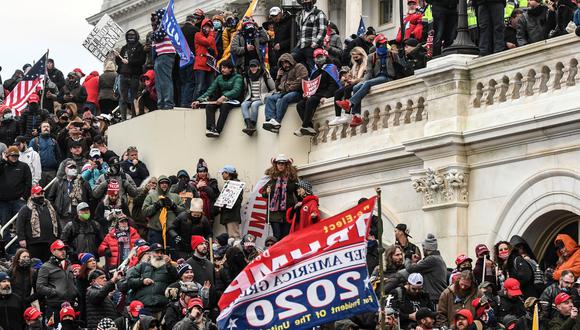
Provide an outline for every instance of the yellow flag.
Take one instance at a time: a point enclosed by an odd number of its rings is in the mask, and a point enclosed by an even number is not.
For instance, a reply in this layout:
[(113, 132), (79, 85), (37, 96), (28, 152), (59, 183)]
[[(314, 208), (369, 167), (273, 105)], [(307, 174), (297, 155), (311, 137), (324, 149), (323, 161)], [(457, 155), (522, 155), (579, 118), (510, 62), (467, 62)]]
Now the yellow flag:
[(539, 319), (538, 308), (538, 304), (536, 303), (534, 307), (533, 320), (532, 326), (532, 330), (539, 330)]
[[(230, 46), (225, 49), (221, 59), (217, 62), (218, 69), (221, 63), (231, 57), (231, 47), (232, 41), (237, 33), (241, 29), (242, 25), (243, 18), (238, 22), (238, 23), (236, 27), (236, 32), (232, 34), (230, 42)], [(253, 0), (250, 4), (243, 17), (251, 17), (253, 16), (254, 12), (258, 2), (258, 0)]]

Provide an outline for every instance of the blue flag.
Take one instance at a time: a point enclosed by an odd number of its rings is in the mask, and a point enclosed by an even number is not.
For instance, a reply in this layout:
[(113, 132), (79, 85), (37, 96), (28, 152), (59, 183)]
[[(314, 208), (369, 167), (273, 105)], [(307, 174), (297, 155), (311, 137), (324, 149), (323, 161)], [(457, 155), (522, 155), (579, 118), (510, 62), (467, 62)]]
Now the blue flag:
[(192, 63), (194, 57), (192, 53), (177, 21), (174, 14), (174, 0), (170, 0), (167, 7), (165, 14), (162, 20), (162, 27), (163, 29), (171, 40), (174, 47), (180, 58), (180, 67), (183, 67), (187, 65)]
[(362, 16), (361, 15), (359, 25), (357, 33), (357, 36), (361, 36), (365, 34), (366, 32), (366, 27)]

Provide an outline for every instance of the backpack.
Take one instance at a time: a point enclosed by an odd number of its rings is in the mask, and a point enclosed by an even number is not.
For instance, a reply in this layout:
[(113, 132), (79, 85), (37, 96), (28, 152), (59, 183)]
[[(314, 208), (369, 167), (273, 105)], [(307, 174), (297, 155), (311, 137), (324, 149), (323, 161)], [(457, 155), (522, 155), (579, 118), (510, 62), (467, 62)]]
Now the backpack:
[(524, 258), (524, 259), (528, 264), (531, 268), (533, 272), (533, 283), (537, 290), (542, 291), (544, 290), (546, 282), (544, 273), (537, 262), (530, 258)]

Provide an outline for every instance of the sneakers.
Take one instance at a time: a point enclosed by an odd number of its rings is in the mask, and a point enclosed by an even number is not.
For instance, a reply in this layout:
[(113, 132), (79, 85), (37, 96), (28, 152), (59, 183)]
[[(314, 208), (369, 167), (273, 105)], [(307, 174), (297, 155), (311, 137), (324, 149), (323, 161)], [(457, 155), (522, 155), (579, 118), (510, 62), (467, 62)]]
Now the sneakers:
[(303, 134), (301, 135), (314, 136), (316, 135), (316, 130), (314, 128), (310, 127), (302, 127), (300, 130), (300, 132)]
[(294, 135), (298, 137), (302, 137), (303, 136), (302, 129), (303, 128), (300, 128), (296, 130), (293, 133)]
[(277, 133), (281, 126), (281, 124), (274, 119), (273, 118), (268, 121), (264, 122), (262, 126), (263, 129), (272, 132)]
[(329, 122), (329, 126), (339, 126), (343, 124), (347, 123), (351, 121), (351, 116), (345, 115), (341, 115), (343, 116), (337, 117)]
[(348, 100), (340, 100), (335, 102), (338, 106), (348, 112), (350, 112), (351, 106), (351, 102)]
[(274, 119), (271, 119), (270, 121), (272, 125), (275, 129), (279, 129), (281, 126), (281, 124)]
[(360, 116), (356, 115), (355, 116), (354, 115), (350, 124), (350, 127), (356, 127), (362, 124), (363, 122), (362, 118)]
[(206, 137), (211, 138), (216, 138), (220, 136), (220, 133), (216, 130), (218, 129), (212, 128), (214, 129), (206, 129)]

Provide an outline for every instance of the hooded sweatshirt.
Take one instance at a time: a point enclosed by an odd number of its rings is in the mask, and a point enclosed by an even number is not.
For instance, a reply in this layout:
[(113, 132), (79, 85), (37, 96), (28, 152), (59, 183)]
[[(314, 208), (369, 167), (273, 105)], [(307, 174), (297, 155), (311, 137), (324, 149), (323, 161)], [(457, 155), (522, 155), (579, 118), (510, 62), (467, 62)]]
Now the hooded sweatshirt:
[[(275, 83), (276, 89), (279, 92), (285, 93), (293, 91), (302, 92), (302, 80), (308, 78), (308, 71), (306, 67), (302, 64), (295, 61), (292, 55), (285, 53), (287, 54), (282, 54), (278, 60), (278, 65), (279, 69), (277, 75)], [(291, 65), (291, 69), (285, 72), (282, 68), (282, 61), (288, 61)]]
[(145, 199), (142, 209), (144, 216), (148, 218), (148, 228), (158, 231), (162, 231), (162, 226), (160, 220), (160, 216), (164, 207), (159, 206), (158, 202), (161, 196), (171, 199), (175, 207), (167, 209), (166, 225), (167, 237), (169, 240), (169, 230), (178, 214), (184, 211), (185, 209), (183, 202), (178, 194), (171, 193), (169, 187), (166, 192), (163, 192), (160, 187), (160, 182), (168, 177), (163, 175), (158, 178), (157, 189), (149, 193)]
[(37, 185), (40, 180), (42, 171), (40, 155), (31, 147), (27, 147), (24, 151), (20, 153), (19, 161), (26, 163), (29, 167), (31, 172), (33, 185)]
[(146, 56), (143, 46), (139, 41), (140, 37), (137, 31), (133, 29), (129, 29), (124, 37), (127, 39), (127, 34), (133, 31), (136, 35), (136, 42), (130, 43), (127, 40), (127, 44), (121, 48), (119, 55), (124, 58), (128, 59), (128, 64), (124, 64), (118, 56), (115, 58), (117, 66), (118, 66), (117, 71), (120, 74), (134, 76), (140, 76), (143, 72), (143, 65), (145, 64)]
[(99, 87), (99, 75), (97, 71), (92, 71), (85, 79), (83, 83), (83, 88), (84, 86), (87, 92), (87, 99), (86, 101), (90, 103), (96, 104), (98, 103)]
[(213, 25), (212, 21), (206, 18), (202, 22), (202, 30), (195, 34), (195, 57), (194, 70), (211, 71), (211, 67), (207, 64), (208, 54), (214, 57), (216, 57), (218, 53), (217, 52), (215, 36), (213, 31), (210, 31), (208, 35), (203, 34), (203, 26), (210, 25), (213, 30)]
[[(567, 250), (569, 256), (567, 260), (563, 261), (562, 263), (558, 262), (559, 264), (555, 270), (553, 276), (554, 280), (559, 280), (561, 276), (562, 271), (569, 270), (573, 272), (575, 277), (580, 276), (580, 250), (576, 242), (569, 236), (565, 234), (558, 234), (554, 242), (558, 241), (562, 241), (566, 250)], [(558, 250), (558, 257), (562, 258)]]

